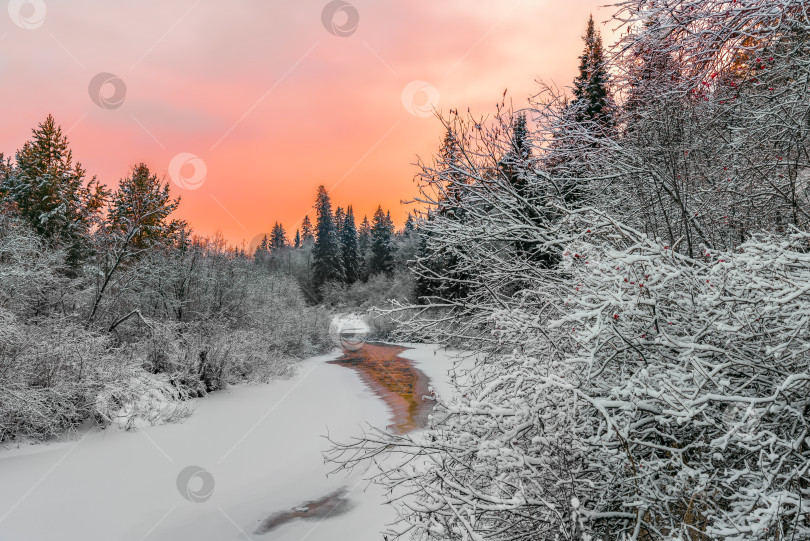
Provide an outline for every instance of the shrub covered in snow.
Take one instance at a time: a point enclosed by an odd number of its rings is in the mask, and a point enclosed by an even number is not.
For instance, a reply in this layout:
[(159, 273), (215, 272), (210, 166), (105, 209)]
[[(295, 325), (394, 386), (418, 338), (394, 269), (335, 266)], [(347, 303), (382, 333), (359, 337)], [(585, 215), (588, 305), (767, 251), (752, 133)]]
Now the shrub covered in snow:
[(385, 471), (380, 480), (393, 489), (404, 484), (417, 500), (403, 499), (403, 522), (423, 539), (520, 539), (539, 535), (545, 539), (696, 539), (703, 538), (736, 540), (802, 537), (810, 533), (807, 477), (810, 466), (810, 349), (805, 338), (810, 330), (810, 233), (754, 237), (732, 252), (705, 253), (698, 259), (690, 259), (632, 229), (592, 213), (569, 222), (572, 234), (579, 233), (562, 262), (570, 281), (555, 314), (540, 326), (536, 311), (517, 306), (493, 314), (494, 337), (512, 350), (488, 358), (452, 399), (442, 400), (431, 430), (411, 437), (374, 433), (344, 449), (349, 462), (394, 451), (403, 461)]
[[(88, 420), (129, 428), (144, 423), (160, 423), (184, 418), (192, 411), (186, 399), (241, 382), (266, 381), (289, 373), (295, 360), (332, 347), (327, 335), (328, 315), (322, 308), (308, 306), (293, 277), (273, 275), (250, 260), (215, 248), (210, 242), (201, 240), (184, 249), (168, 246), (141, 252), (124, 259), (114, 273), (105, 270), (103, 254), (85, 263), (84, 268), (68, 272), (64, 251), (41, 240), (10, 207), (0, 211), (0, 442), (26, 437), (41, 439), (59, 435)], [(97, 277), (110, 277), (101, 295)]]

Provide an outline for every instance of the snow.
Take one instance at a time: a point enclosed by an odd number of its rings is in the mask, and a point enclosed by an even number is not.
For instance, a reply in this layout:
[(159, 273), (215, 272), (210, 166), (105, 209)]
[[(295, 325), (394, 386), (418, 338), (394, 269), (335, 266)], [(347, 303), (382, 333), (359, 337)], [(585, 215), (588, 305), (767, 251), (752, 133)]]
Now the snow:
[(430, 381), (430, 386), (438, 395), (448, 398), (453, 394), (453, 385), (449, 376), (449, 370), (459, 375), (459, 381), (465, 381), (463, 376), (467, 371), (473, 368), (475, 358), (460, 351), (446, 349), (441, 345), (399, 344), (411, 348), (400, 353), (400, 357), (413, 361), (415, 367), (427, 375)]
[[(323, 463), (322, 452), (330, 446), (323, 435), (346, 439), (360, 433), (363, 422), (385, 427), (391, 420), (385, 405), (361, 382), (355, 371), (327, 363), (341, 354), (337, 352), (303, 361), (296, 376), (266, 385), (238, 386), (196, 401), (196, 412), (185, 422), (126, 431), (115, 428), (89, 430), (78, 440), (28, 446), (0, 451), (0, 540), (95, 540), (258, 539), (291, 540), (380, 539), (380, 531), (394, 519), (393, 510), (384, 505), (382, 489), (363, 480), (363, 471), (326, 477), (332, 466)], [(253, 534), (262, 521), (273, 514), (297, 509), (332, 493), (339, 493), (344, 486), (351, 505), (349, 511), (324, 519), (293, 520), (263, 535)], [(451, 391), (445, 374), (452, 364), (452, 356), (433, 346), (415, 346), (402, 354), (429, 376), (438, 393)], [(210, 499), (196, 503), (184, 498), (177, 486), (179, 473), (191, 465), (209, 472), (214, 483)], [(201, 486), (200, 477), (192, 477), (187, 490), (204, 498), (209, 487)]]

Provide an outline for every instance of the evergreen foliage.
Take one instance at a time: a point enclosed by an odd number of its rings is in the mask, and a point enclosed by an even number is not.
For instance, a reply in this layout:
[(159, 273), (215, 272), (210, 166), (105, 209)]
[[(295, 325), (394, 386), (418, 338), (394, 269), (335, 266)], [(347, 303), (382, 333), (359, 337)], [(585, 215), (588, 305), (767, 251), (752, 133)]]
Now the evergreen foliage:
[(342, 261), (338, 232), (335, 227), (330, 198), (324, 186), (319, 186), (316, 199), (316, 215), (317, 219), (315, 233), (315, 242), (313, 250), (313, 281), (316, 289), (320, 289), (327, 281), (342, 281), (345, 277)]
[(118, 189), (113, 193), (109, 207), (109, 230), (123, 236), (131, 235), (130, 245), (133, 249), (142, 250), (154, 245), (164, 245), (177, 241), (181, 230), (186, 226), (184, 221), (168, 218), (180, 205), (180, 198), (171, 199), (168, 182), (164, 182), (151, 172), (146, 164), (141, 163), (133, 167), (130, 175), (120, 181)]
[(609, 89), (609, 76), (605, 59), (601, 34), (596, 28), (592, 16), (590, 16), (584, 37), (585, 47), (583, 52), (580, 56), (579, 74), (574, 81), (573, 90), (574, 98), (571, 104), (575, 111), (575, 118), (578, 123), (588, 122), (593, 123), (600, 129), (606, 131), (613, 127), (612, 104)]
[(302, 244), (306, 244), (314, 242), (314, 233), (312, 225), (310, 219), (307, 214), (302, 221), (301, 226), (301, 240)]
[(378, 206), (373, 217), (371, 228), (371, 235), (369, 273), (374, 274), (382, 272), (389, 273), (393, 270), (393, 254), (392, 237), (394, 233), (394, 227), (390, 217), (390, 213), (383, 212), (382, 208)]
[(279, 250), (287, 246), (288, 244), (286, 236), (286, 231), (280, 223), (276, 222), (273, 227), (271, 232), (270, 243), (270, 248), (273, 250)]
[(341, 242), (345, 280), (347, 284), (351, 284), (358, 280), (360, 276), (360, 258), (358, 250), (358, 238), (353, 209), (350, 204), (346, 210), (341, 229)]
[(109, 193), (94, 177), (86, 182), (86, 173), (80, 163), (75, 163), (66, 137), (50, 115), (33, 130), (33, 137), (16, 153), (14, 162), (6, 164), (0, 172), (0, 197), (14, 204), (22, 217), (28, 221), (37, 233), (53, 245), (66, 247), (69, 251), (68, 262), (74, 267), (87, 253), (89, 233), (100, 218), (102, 209)]

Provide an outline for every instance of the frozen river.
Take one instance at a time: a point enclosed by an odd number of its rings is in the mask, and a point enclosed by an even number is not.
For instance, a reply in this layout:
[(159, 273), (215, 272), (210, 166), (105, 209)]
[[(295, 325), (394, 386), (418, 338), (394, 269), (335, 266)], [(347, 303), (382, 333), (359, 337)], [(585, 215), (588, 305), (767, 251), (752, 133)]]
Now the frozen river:
[(345, 440), (360, 433), (365, 422), (403, 432), (422, 427), (427, 412), (420, 400), (429, 383), (439, 394), (449, 392), (447, 374), (452, 358), (432, 346), (366, 346), (358, 352), (315, 357), (302, 362), (295, 377), (263, 385), (237, 386), (196, 401), (196, 412), (184, 423), (150, 427), (128, 432), (115, 429), (89, 431), (79, 440), (0, 450), (0, 541), (81, 540), (222, 540), (253, 539), (310, 541), (381, 540), (380, 532), (394, 517), (379, 488), (365, 482), (359, 472), (326, 477), (331, 468), (321, 454), (329, 445), (323, 435)]

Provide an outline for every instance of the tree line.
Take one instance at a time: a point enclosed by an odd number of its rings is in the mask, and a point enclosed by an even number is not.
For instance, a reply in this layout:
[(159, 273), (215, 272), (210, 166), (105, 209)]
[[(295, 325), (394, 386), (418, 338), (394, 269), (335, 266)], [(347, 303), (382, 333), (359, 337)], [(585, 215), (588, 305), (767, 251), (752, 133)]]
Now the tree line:
[(391, 278), (397, 270), (404, 270), (415, 245), (415, 219), (409, 214), (402, 229), (397, 231), (390, 214), (379, 205), (370, 220), (365, 215), (358, 225), (352, 205), (333, 207), (331, 198), (324, 186), (318, 186), (314, 207), (315, 221), (314, 225), (307, 213), (302, 220), (292, 240), (288, 240), (286, 231), (282, 224), (275, 222), (269, 235), (264, 235), (254, 250), (253, 257), (259, 263), (275, 269), (289, 269), (298, 279), (303, 288), (310, 292), (313, 300), (322, 301), (325, 288), (348, 288), (359, 282), (365, 283), (377, 276)]

